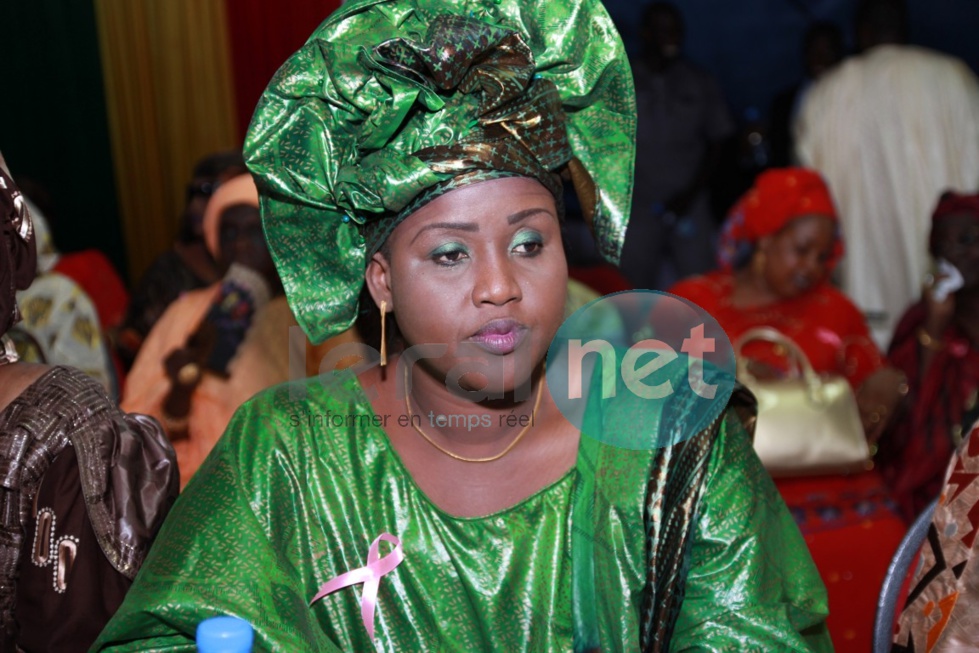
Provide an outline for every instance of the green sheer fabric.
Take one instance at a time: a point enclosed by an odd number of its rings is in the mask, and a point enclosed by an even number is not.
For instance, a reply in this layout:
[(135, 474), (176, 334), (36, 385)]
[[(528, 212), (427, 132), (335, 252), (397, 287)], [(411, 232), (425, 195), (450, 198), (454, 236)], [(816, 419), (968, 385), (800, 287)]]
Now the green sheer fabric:
[[(643, 509), (652, 452), (622, 450), (583, 437), (577, 465), (559, 480), (511, 508), (480, 518), (456, 518), (438, 509), (417, 488), (383, 433), (384, 416), (375, 415), (357, 379), (350, 376), (277, 387), (256, 397), (239, 410), (224, 437), (178, 501), (125, 602), (96, 645), (95, 651), (194, 651), (193, 635), (200, 620), (219, 614), (235, 614), (253, 623), (259, 651), (572, 651), (573, 635), (571, 574), (575, 495), (584, 486), (598, 487), (604, 499), (594, 521), (596, 612), (603, 651), (638, 651), (639, 609), (646, 581)], [(828, 650), (825, 592), (797, 529), (752, 450), (739, 421), (729, 415), (713, 447), (689, 555), (686, 591), (669, 650)], [(364, 565), (370, 541), (385, 531), (400, 538), (406, 558), (380, 581), (374, 642), (369, 640), (360, 612), (360, 586), (345, 588), (309, 606), (320, 586), (337, 575)]]

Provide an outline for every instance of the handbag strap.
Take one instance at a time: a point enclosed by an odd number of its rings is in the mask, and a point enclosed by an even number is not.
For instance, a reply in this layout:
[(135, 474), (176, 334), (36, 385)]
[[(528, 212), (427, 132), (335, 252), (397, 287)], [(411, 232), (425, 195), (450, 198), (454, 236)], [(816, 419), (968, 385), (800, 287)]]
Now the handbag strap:
[(786, 353), (786, 358), (795, 365), (796, 377), (802, 376), (810, 385), (818, 385), (819, 380), (808, 358), (799, 345), (788, 336), (774, 327), (764, 326), (747, 329), (733, 344), (734, 351), (738, 362), (738, 376), (749, 381), (757, 381), (743, 362), (742, 349), (750, 342), (766, 342), (781, 346)]

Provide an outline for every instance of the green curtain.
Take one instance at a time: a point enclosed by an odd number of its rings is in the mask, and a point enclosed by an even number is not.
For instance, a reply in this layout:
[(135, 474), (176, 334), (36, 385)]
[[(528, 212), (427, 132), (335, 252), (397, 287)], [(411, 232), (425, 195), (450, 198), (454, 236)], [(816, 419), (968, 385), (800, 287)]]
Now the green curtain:
[(39, 183), (50, 195), (53, 204), (52, 229), (58, 246), (65, 252), (94, 247), (104, 251), (124, 276), (128, 267), (116, 196), (94, 6), (85, 0), (0, 0), (0, 71), (0, 146), (15, 178), (27, 177)]

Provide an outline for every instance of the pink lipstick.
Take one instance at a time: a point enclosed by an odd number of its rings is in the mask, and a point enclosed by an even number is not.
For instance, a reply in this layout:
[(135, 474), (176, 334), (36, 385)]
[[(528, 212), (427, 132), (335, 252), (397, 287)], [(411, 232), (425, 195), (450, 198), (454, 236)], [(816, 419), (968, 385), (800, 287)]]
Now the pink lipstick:
[(513, 319), (503, 318), (491, 320), (466, 340), (493, 354), (504, 355), (512, 353), (522, 342), (528, 331), (527, 327)]

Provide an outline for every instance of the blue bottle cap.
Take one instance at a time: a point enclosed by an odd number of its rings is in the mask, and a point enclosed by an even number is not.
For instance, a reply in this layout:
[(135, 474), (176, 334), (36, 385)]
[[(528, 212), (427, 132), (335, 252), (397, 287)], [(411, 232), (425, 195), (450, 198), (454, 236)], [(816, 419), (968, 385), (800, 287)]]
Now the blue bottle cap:
[(220, 616), (207, 619), (199, 623), (196, 634), (197, 649), (201, 653), (250, 653), (254, 636), (252, 627), (248, 622), (237, 617), (225, 616)]

